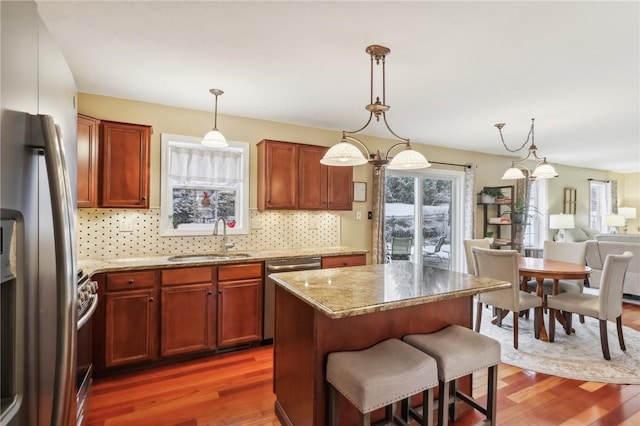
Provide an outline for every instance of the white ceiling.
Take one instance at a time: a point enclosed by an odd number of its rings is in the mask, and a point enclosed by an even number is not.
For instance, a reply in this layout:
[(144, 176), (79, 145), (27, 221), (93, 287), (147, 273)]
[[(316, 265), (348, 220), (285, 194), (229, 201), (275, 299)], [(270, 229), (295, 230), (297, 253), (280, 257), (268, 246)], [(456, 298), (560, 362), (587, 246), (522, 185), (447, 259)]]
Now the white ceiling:
[[(364, 106), (369, 103), (369, 58), (364, 47), (376, 43), (392, 48), (386, 64), (386, 97), (389, 123), (396, 133), (418, 143), (523, 157), (527, 149), (511, 155), (502, 146), (494, 123), (505, 122), (504, 137), (511, 149), (524, 144), (532, 116), (536, 118), (535, 139), (539, 154), (548, 157), (549, 162), (621, 172), (640, 172), (640, 9), (638, 1), (616, 2), (482, 2), (381, 1), (323, 2), (169, 1), (81, 2), (37, 1), (40, 14), (63, 51), (74, 74), (79, 91), (207, 111), (214, 110), (210, 87), (225, 90), (218, 106), (221, 113), (337, 130), (356, 130), (369, 118)], [(365, 130), (367, 134), (390, 137), (382, 123), (374, 123)], [(223, 119), (218, 126), (224, 131)]]

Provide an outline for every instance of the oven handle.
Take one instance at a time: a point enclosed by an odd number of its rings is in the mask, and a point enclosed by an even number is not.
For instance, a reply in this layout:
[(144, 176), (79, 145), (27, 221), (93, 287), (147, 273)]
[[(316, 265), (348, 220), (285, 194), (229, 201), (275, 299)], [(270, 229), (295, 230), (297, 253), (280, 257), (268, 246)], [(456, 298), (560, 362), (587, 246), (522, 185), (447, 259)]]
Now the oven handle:
[(81, 318), (78, 319), (77, 326), (77, 330), (80, 330), (88, 321), (94, 313), (97, 307), (98, 303), (98, 295), (99, 294), (95, 293), (90, 296), (91, 300), (92, 298), (92, 303), (91, 303), (89, 308), (84, 314)]

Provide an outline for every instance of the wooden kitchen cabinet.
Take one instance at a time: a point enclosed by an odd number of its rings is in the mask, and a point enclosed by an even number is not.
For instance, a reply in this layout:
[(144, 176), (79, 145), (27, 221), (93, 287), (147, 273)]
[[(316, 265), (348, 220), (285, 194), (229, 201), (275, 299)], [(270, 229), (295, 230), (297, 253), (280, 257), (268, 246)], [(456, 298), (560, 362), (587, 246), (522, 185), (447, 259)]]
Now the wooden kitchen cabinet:
[(268, 140), (263, 140), (258, 145), (258, 210), (276, 209), (305, 210), (352, 210), (352, 167), (331, 167), (320, 164), (320, 160), (328, 148), (326, 147)]
[(78, 115), (77, 122), (77, 206), (80, 208), (89, 208), (98, 206), (98, 165), (99, 143), (99, 130), (100, 120), (88, 116)]
[(122, 123), (107, 121), (102, 121), (100, 125), (101, 129), (100, 158), (101, 171), (100, 176), (100, 207), (133, 208), (149, 208), (150, 139), (151, 127), (144, 125)]
[(219, 266), (218, 271), (218, 335), (217, 342), (219, 347), (231, 346), (260, 341), (262, 337), (263, 281), (263, 263), (259, 263)]
[(155, 286), (155, 275), (153, 271), (142, 272), (112, 273), (106, 274), (106, 288), (104, 308), (104, 368), (133, 364), (146, 361), (152, 361), (158, 358), (158, 303), (157, 290)]
[(169, 269), (161, 271), (161, 287), (160, 354), (162, 357), (214, 349), (216, 346), (215, 331), (216, 317), (215, 312), (216, 304), (215, 281), (215, 267), (197, 267), (193, 268)]
[(359, 266), (366, 265), (366, 254), (360, 254), (358, 255), (352, 255), (334, 256), (322, 257), (321, 262), (321, 268), (323, 269), (343, 267)]

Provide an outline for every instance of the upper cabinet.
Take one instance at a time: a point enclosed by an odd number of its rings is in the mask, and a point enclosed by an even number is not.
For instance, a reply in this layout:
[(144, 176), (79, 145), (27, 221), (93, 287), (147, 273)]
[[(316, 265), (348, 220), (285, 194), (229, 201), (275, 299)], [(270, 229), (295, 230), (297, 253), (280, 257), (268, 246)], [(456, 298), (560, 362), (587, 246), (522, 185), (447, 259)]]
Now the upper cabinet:
[(320, 164), (320, 160), (328, 148), (326, 147), (267, 140), (263, 140), (258, 145), (258, 210), (278, 210), (351, 210), (353, 197), (352, 190), (352, 167), (330, 167)]
[(98, 163), (99, 141), (99, 127), (100, 121), (94, 118), (82, 115), (78, 115), (77, 128), (77, 187), (78, 207), (98, 207)]
[(91, 117), (78, 115), (78, 207), (148, 208), (150, 187), (150, 137), (152, 130), (150, 126), (97, 120)]
[(101, 126), (102, 141), (100, 154), (101, 154), (102, 177), (100, 185), (101, 189), (100, 207), (120, 207), (149, 208), (149, 193), (150, 141), (151, 130), (150, 126), (102, 121)]

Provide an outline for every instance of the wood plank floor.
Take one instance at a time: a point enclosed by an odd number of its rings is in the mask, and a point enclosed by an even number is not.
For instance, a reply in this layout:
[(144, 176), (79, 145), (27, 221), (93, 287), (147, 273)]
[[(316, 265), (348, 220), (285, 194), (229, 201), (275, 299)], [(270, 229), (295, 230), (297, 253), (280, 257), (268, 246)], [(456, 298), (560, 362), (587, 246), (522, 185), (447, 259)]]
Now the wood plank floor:
[[(275, 398), (272, 392), (272, 347), (268, 346), (154, 369), (141, 372), (96, 380), (93, 389), (92, 405), (88, 422), (89, 426), (110, 425), (198, 426), (207, 425), (280, 425), (272, 411)], [(534, 425), (640, 426), (640, 385), (612, 385), (570, 380), (533, 372), (501, 364), (499, 370), (498, 425), (511, 426)], [(640, 331), (640, 306), (624, 303), (623, 324)], [(482, 420), (482, 416), (475, 412), (470, 412), (452, 424), (456, 426), (472, 425)], [(474, 377), (475, 395), (481, 398), (487, 378), (480, 375)]]

